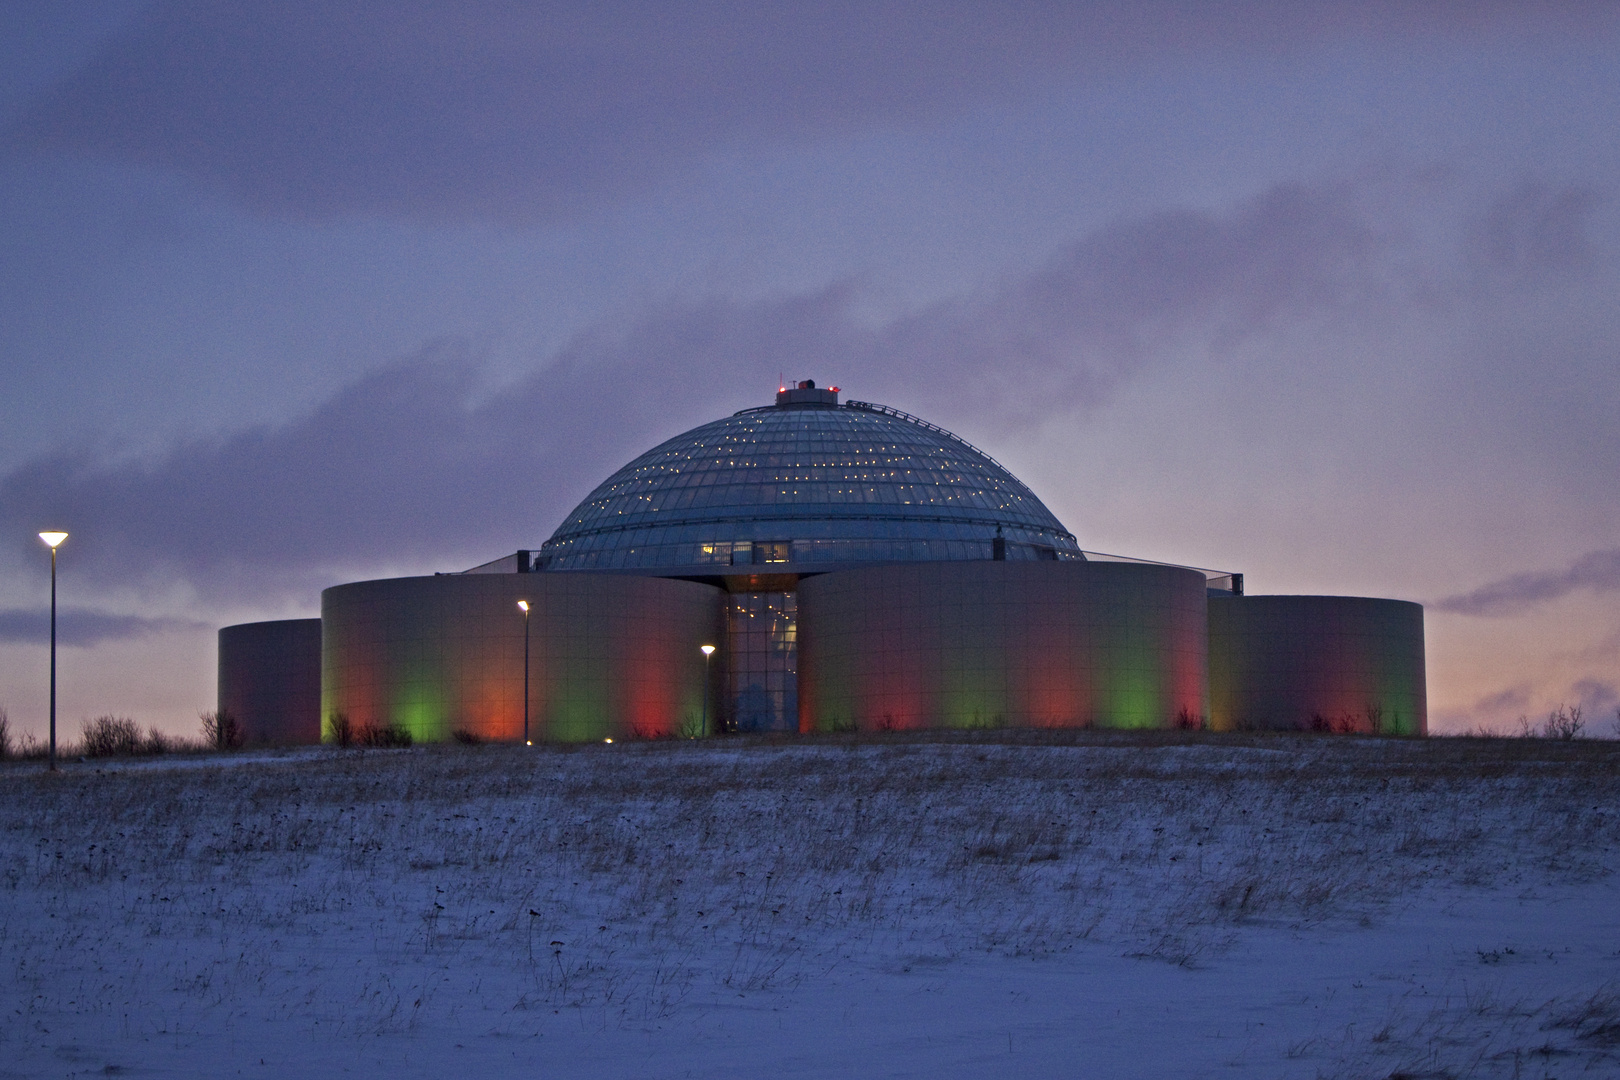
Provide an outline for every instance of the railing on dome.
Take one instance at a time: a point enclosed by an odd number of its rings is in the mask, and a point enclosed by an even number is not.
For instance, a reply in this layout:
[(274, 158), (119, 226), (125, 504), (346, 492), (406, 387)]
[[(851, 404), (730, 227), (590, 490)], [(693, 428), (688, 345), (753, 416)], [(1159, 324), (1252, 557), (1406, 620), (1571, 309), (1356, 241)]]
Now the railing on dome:
[(1166, 566), (1197, 571), (1204, 574), (1209, 588), (1241, 594), (1243, 585), (1243, 574), (1157, 560), (1098, 552), (1082, 549), (1082, 553), (1087, 561), (1114, 562)]
[[(1243, 591), (1243, 574), (1156, 560), (1083, 550), (1079, 553), (1086, 561), (1117, 562), (1165, 566), (1197, 571), (1205, 575), (1208, 589), (1241, 595)], [(454, 572), (458, 574), (481, 574), (525, 572), (541, 572), (545, 568), (550, 559), (540, 551), (521, 551), (514, 555), (507, 555), (463, 571)], [(527, 571), (523, 569), (525, 562), (529, 564)]]
[(906, 412), (881, 404), (852, 400), (844, 402), (844, 407), (873, 412), (897, 418), (919, 426), (931, 432), (947, 437), (989, 460), (1004, 472), (1011, 472), (992, 456), (957, 434)]
[(519, 572), (519, 556), (515, 554), (508, 554), (466, 570), (453, 572), (457, 574), (506, 574)]

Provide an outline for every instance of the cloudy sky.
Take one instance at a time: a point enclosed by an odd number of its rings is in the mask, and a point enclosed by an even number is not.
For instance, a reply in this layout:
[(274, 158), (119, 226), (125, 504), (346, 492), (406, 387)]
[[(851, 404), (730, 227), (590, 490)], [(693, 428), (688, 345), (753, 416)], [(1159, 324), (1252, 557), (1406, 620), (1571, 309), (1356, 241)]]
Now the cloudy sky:
[(1029, 483), (1087, 548), (1245, 572), (1251, 591), (1388, 595), (1427, 603), (1432, 727), (1509, 726), (1567, 701), (1610, 727), (1620, 696), (1620, 7), (1613, 3), (1061, 3), (406, 0), (245, 5), (213, 0), (4, 0), (0, 13), (0, 700), (16, 730), (43, 730), (49, 561), (34, 533), (62, 527), (61, 716), (66, 729), (107, 711), (187, 732), (214, 696), (214, 630), (233, 621), (316, 615), (320, 588), (356, 578), (459, 569), (543, 540), (596, 481), (649, 445), (728, 411), (768, 402), (780, 377), (814, 379), (929, 418), (977, 442)]

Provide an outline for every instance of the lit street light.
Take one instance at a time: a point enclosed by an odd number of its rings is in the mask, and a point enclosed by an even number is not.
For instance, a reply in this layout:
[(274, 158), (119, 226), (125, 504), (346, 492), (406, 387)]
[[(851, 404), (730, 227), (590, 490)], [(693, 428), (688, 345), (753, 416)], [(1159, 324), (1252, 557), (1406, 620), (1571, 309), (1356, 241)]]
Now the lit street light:
[(67, 532), (47, 531), (38, 534), (41, 540), (51, 549), (51, 620), (50, 643), (49, 771), (57, 771), (56, 755), (57, 745), (56, 722), (56, 619), (57, 615), (56, 576), (57, 548), (68, 536)]
[(530, 606), (528, 600), (520, 600), (516, 603), (523, 613), (524, 621), (524, 674), (523, 697), (523, 737), (526, 745), (532, 745), (529, 734), (529, 723), (530, 663), (530, 641), (529, 620)]
[(706, 738), (708, 734), (708, 721), (710, 686), (710, 671), (712, 655), (715, 651), (715, 646), (706, 643), (700, 647), (705, 659), (705, 671), (703, 704), (702, 733)]

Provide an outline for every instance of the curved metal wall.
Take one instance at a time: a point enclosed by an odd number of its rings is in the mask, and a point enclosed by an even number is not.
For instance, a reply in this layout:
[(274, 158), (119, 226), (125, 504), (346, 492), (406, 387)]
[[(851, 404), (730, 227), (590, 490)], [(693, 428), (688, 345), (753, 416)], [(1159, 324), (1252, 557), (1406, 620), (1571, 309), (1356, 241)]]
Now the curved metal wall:
[(253, 743), (299, 744), (320, 742), (321, 727), (321, 619), (295, 619), (239, 624), (222, 628), (218, 634), (217, 708), (230, 713), (242, 723), (246, 740)]
[(1216, 729), (1301, 729), (1419, 735), (1426, 734), (1426, 692), (1423, 609), (1418, 603), (1386, 599), (1324, 596), (1236, 596), (1209, 599), (1209, 643), (1211, 726)]
[(978, 562), (895, 565), (836, 572), (800, 580), (799, 589), (800, 731), (912, 729), (985, 726), (1162, 728), (1204, 716), (1206, 698), (1206, 582), (1200, 572), (1174, 567), (1121, 562)]
[(721, 644), (723, 591), (710, 585), (648, 577), (578, 573), (450, 575), (369, 581), (331, 587), (323, 592), (322, 716), (327, 722), (340, 711), (355, 725), (401, 723), (418, 741), (446, 740), (459, 728), (485, 739), (522, 738), (524, 620), (516, 601), (530, 601), (530, 729), (533, 740), (577, 741), (670, 735), (702, 717), (705, 669), (700, 644)]

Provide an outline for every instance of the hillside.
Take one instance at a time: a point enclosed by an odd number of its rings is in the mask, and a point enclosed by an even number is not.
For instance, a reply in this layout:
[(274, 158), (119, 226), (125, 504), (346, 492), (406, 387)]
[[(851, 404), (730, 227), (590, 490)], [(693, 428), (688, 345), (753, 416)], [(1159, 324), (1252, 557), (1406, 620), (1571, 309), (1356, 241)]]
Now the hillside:
[(1074, 733), (1052, 740), (993, 732), (972, 737), (595, 745), (574, 749), (489, 746), (382, 751), (313, 750), (74, 764), (54, 779), (29, 762), (0, 767), (0, 1077), (99, 1074), (666, 1076), (1479, 1076), (1614, 1075), (1620, 1066), (1620, 743)]

